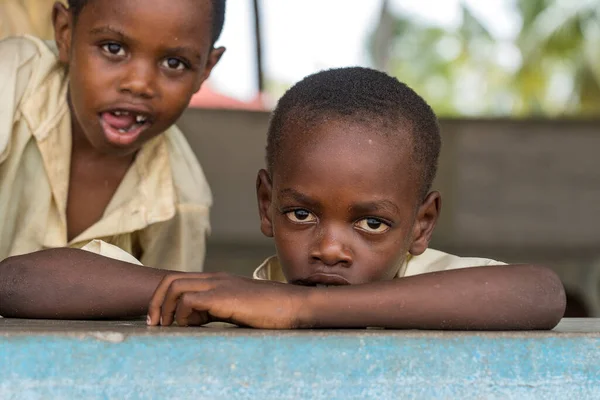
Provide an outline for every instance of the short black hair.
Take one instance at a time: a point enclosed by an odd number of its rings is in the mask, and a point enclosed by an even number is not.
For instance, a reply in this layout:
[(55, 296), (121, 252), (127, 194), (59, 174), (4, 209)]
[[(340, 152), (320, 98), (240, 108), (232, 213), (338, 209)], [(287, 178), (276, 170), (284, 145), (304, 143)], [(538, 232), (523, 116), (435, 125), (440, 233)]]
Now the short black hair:
[(267, 149), (267, 166), (271, 173), (281, 150), (287, 124), (293, 123), (306, 126), (321, 122), (329, 118), (337, 118), (380, 128), (386, 134), (395, 134), (407, 129), (412, 135), (412, 158), (417, 168), (417, 176), (421, 181), (421, 194), (424, 198), (430, 190), (436, 174), (441, 144), (440, 130), (438, 120), (434, 112), (424, 99), (405, 84), (382, 72), (373, 69), (360, 67), (348, 67), (322, 71), (306, 77), (289, 89), (279, 101), (272, 114), (268, 130)]
[[(210, 0), (212, 3), (212, 34), (211, 43), (213, 46), (220, 36), (224, 25), (225, 18), (226, 0)], [(69, 9), (71, 10), (75, 20), (82, 10), (91, 0), (68, 0)]]

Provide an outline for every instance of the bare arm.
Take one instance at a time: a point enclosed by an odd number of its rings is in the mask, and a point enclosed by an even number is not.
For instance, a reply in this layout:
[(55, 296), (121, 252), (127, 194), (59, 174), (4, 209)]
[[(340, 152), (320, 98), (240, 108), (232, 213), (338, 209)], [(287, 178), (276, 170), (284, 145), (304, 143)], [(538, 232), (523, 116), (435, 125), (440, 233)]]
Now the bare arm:
[(517, 266), (513, 265), (462, 269), (419, 275), (391, 281), (352, 287), (340, 287), (314, 291), (308, 298), (311, 313), (306, 322), (306, 327), (363, 327), (367, 326), (393, 328), (472, 330), (552, 329), (561, 319), (565, 310), (566, 298), (562, 284), (557, 276), (547, 268), (527, 265)]
[(82, 250), (63, 248), (57, 248), (5, 259), (0, 262), (0, 315), (6, 317), (62, 319), (87, 319), (132, 317), (146, 314), (148, 302), (157, 285), (168, 272), (139, 266), (115, 260)]
[(402, 329), (495, 330), (523, 330), (552, 329), (563, 317), (566, 301), (562, 283), (552, 271), (543, 267), (524, 265), (493, 266), (446, 271), (362, 285), (321, 288), (297, 286), (272, 282), (251, 280), (226, 274), (170, 275), (160, 284), (150, 303), (149, 315), (153, 325), (158, 325), (161, 317), (163, 325), (170, 325), (175, 319), (179, 325), (197, 325), (212, 321), (224, 321), (259, 328), (283, 329), (298, 328), (351, 328), (380, 327)]

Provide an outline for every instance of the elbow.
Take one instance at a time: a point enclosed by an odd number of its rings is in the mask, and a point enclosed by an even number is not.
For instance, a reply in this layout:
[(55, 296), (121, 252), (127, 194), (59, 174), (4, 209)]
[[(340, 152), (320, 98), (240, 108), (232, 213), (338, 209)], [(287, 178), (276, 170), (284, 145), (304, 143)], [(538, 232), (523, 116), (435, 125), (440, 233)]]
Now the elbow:
[(563, 283), (555, 272), (549, 270), (553, 278), (553, 289), (555, 292), (555, 299), (552, 305), (551, 322), (553, 328), (557, 325), (564, 316), (566, 310), (567, 302), (567, 298), (565, 289)]
[(549, 268), (541, 266), (531, 266), (535, 279), (535, 295), (534, 300), (536, 304), (534, 304), (537, 316), (535, 329), (546, 330), (553, 329), (562, 319), (566, 310), (566, 292), (563, 283), (557, 274)]
[(38, 283), (47, 281), (53, 272), (45, 269), (40, 257), (44, 252), (37, 252), (17, 256), (13, 256), (0, 261), (0, 316), (21, 318), (28, 317), (30, 313), (32, 302), (40, 292)]
[(15, 303), (18, 297), (19, 289), (24, 283), (25, 279), (24, 280), (25, 269), (20, 260), (20, 257), (10, 257), (0, 261), (0, 316), (9, 317), (15, 316)]
[(3, 298), (5, 293), (12, 287), (20, 282), (19, 275), (23, 271), (24, 267), (20, 261), (20, 257), (16, 256), (17, 257), (10, 257), (0, 261), (0, 298)]

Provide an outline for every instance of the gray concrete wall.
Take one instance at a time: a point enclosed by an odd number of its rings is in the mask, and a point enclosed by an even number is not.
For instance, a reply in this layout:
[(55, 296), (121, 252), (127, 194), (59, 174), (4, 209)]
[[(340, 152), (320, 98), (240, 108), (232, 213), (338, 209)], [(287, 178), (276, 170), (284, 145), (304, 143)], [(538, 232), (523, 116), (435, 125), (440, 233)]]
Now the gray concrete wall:
[[(433, 247), (463, 255), (480, 255), (513, 262), (534, 262), (548, 264), (556, 268), (570, 286), (581, 286), (580, 282), (589, 280), (590, 271), (600, 257), (600, 121), (490, 120), (442, 120), (443, 146), (438, 177), (434, 185), (443, 195), (442, 217), (435, 233)], [(263, 167), (268, 113), (216, 110), (191, 110), (185, 113), (179, 124), (199, 158), (212, 188), (215, 202), (211, 216), (213, 231), (209, 242), (207, 270), (227, 270), (248, 274), (265, 257), (273, 251), (271, 242), (263, 237), (259, 231), (255, 193), (255, 180), (258, 169)]]

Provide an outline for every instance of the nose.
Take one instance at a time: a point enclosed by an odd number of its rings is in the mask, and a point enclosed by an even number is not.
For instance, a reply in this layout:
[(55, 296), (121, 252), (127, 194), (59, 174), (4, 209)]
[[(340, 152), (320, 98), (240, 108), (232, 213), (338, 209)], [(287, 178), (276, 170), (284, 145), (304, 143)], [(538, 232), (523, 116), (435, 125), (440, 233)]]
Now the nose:
[(350, 267), (353, 262), (353, 257), (352, 252), (349, 246), (349, 242), (345, 234), (342, 229), (333, 227), (325, 227), (320, 230), (315, 237), (315, 242), (310, 254), (311, 261), (318, 261), (328, 266), (341, 266)]
[(155, 68), (147, 62), (143, 60), (136, 60), (129, 63), (126, 68), (125, 74), (120, 84), (120, 91), (124, 93), (128, 93), (136, 97), (147, 99), (153, 98), (156, 94), (156, 75)]

